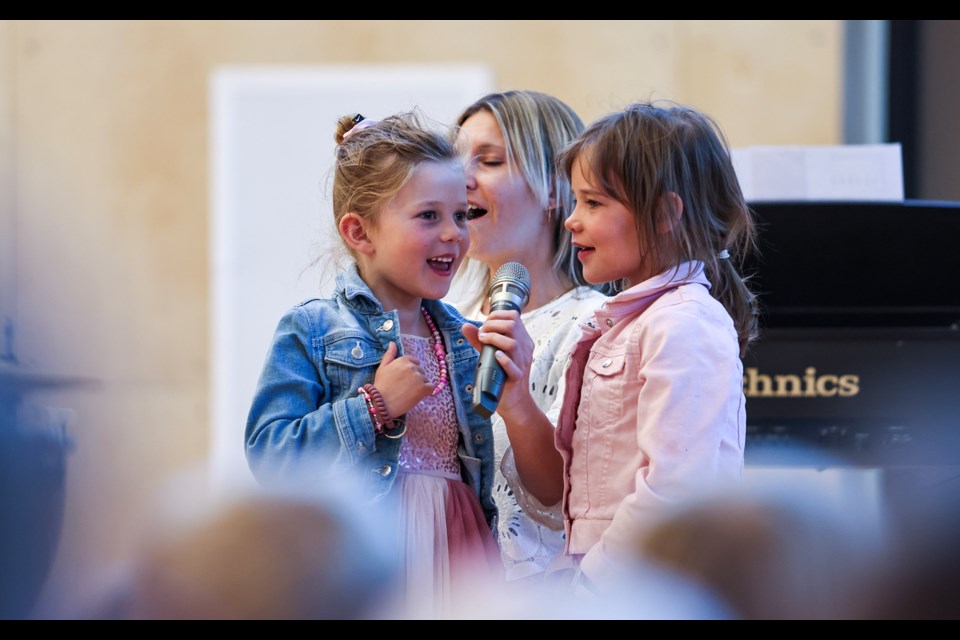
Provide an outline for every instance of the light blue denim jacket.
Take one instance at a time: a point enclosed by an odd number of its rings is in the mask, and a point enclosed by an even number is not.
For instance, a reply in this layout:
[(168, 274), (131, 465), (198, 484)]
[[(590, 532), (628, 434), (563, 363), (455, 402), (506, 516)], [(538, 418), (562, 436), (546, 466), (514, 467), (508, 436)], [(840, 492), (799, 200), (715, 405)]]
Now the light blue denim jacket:
[[(298, 473), (297, 478), (323, 478), (326, 471), (339, 468), (359, 469), (362, 486), (376, 498), (387, 496), (397, 476), (401, 439), (391, 439), (375, 433), (366, 405), (357, 388), (373, 381), (378, 366), (391, 340), (403, 354), (397, 311), (385, 311), (359, 275), (354, 265), (337, 276), (334, 294), (328, 299), (308, 299), (289, 310), (278, 323), (253, 399), (245, 430), (245, 444), (248, 463), (256, 478), (264, 484)], [(462, 335), (461, 326), (468, 321), (451, 306), (441, 301), (423, 300), (424, 305), (434, 319), (447, 347), (447, 362), (460, 430), (459, 457), (463, 479), (477, 494), (489, 525), (496, 525), (496, 508), (491, 495), (494, 453), (491, 421), (472, 411), (472, 387), (479, 354)]]

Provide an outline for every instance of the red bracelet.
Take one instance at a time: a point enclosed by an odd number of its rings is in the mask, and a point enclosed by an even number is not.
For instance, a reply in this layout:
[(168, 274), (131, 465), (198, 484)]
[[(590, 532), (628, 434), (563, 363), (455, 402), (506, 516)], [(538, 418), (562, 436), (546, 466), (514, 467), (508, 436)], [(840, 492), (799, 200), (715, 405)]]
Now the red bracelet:
[(374, 429), (377, 434), (383, 433), (383, 425), (371, 398), (368, 392), (362, 387), (358, 389), (358, 394), (364, 396), (365, 403), (371, 416), (371, 420), (373, 423)]
[(382, 423), (385, 424), (391, 423), (392, 419), (386, 408), (385, 402), (379, 390), (372, 384), (367, 383), (362, 387), (371, 399), (374, 406)]
[(374, 415), (375, 424), (379, 424), (380, 428), (377, 432), (389, 438), (394, 439), (399, 438), (404, 435), (406, 428), (405, 422), (391, 417), (386, 408), (385, 402), (379, 390), (372, 384), (367, 383), (361, 387), (360, 392), (364, 395), (368, 402)]

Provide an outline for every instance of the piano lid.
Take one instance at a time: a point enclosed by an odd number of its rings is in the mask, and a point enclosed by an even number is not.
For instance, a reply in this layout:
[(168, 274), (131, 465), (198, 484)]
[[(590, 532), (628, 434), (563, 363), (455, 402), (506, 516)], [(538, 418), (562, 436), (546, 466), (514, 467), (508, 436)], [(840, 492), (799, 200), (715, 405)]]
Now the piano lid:
[(960, 202), (907, 200), (900, 202), (790, 202), (756, 201), (749, 203), (758, 223), (758, 251), (748, 257), (742, 273), (752, 276), (753, 290), (760, 294), (761, 328), (925, 328), (958, 329), (960, 318)]

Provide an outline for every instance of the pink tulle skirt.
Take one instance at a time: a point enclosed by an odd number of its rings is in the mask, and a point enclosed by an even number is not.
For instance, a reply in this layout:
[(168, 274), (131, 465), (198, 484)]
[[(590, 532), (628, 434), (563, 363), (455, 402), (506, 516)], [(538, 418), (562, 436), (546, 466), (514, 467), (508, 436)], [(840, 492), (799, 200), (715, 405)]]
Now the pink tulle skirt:
[(464, 589), (489, 581), (502, 579), (502, 567), (499, 551), (478, 499), (473, 490), (458, 477), (441, 472), (401, 472), (397, 479), (396, 489), (399, 496), (404, 555), (402, 560), (405, 576), (406, 611), (414, 618), (440, 618), (455, 605)]

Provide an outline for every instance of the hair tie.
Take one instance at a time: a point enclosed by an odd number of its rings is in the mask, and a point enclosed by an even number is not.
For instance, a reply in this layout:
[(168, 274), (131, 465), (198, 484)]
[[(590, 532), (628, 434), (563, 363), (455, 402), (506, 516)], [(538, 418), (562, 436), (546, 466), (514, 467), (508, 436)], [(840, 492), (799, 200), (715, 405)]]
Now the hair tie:
[(730, 256), (730, 255), (727, 249), (723, 249), (718, 255), (718, 259), (723, 260), (727, 260)]
[(366, 118), (358, 113), (353, 119), (354, 125), (350, 130), (346, 131), (343, 135), (342, 141), (344, 142), (352, 135), (356, 132), (373, 125), (377, 123), (378, 121)]

